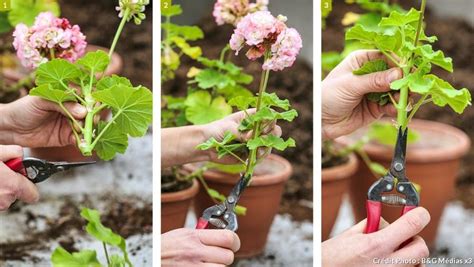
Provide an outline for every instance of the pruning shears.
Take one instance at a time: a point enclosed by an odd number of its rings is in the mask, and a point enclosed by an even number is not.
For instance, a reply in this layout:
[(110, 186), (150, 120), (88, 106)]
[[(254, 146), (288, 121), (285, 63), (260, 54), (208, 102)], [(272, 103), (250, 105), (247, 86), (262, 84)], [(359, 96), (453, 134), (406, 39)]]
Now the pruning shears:
[(28, 178), (31, 182), (35, 183), (39, 183), (44, 181), (54, 174), (60, 172), (68, 170), (72, 168), (88, 165), (96, 163), (95, 161), (87, 162), (76, 162), (72, 163), (66, 162), (50, 162), (43, 160), (30, 157), (25, 158), (16, 158), (9, 160), (5, 162), (6, 166), (12, 170), (23, 175)]
[(237, 231), (238, 227), (237, 215), (235, 214), (234, 210), (239, 200), (242, 193), (247, 186), (248, 180), (245, 175), (241, 174), (240, 178), (227, 197), (223, 202), (210, 207), (205, 210), (202, 215), (199, 219), (195, 229), (207, 229), (210, 224), (215, 227), (221, 229), (227, 229), (233, 231)]
[[(407, 144), (408, 128), (403, 131), (400, 126), (398, 130), (397, 140), (393, 157), (390, 168), (387, 174), (385, 175), (372, 185), (368, 191), (368, 199), (366, 203), (367, 217), (367, 223), (365, 233), (372, 233), (378, 231), (382, 209), (382, 203), (397, 206), (403, 206), (402, 215), (417, 207), (419, 204), (419, 195), (414, 185), (410, 182), (406, 176), (406, 150)], [(383, 194), (394, 190), (395, 189), (401, 196), (396, 194)]]

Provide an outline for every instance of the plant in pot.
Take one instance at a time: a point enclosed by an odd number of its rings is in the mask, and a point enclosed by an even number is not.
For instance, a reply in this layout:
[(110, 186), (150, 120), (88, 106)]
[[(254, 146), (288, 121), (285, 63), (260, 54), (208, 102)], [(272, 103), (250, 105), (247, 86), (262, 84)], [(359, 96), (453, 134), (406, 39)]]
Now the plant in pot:
[[(431, 44), (437, 41), (437, 37), (425, 35), (423, 24), (426, 4), (426, 0), (422, 0), (421, 10), (412, 9), (405, 14), (395, 11), (391, 12), (389, 16), (382, 18), (377, 28), (369, 29), (357, 24), (346, 32), (346, 40), (355, 40), (375, 47), (383, 53), (392, 65), (402, 68), (403, 78), (391, 83), (392, 91), (384, 94), (373, 94), (369, 98), (382, 104), (391, 101), (396, 108), (397, 112), (397, 118), (391, 134), (385, 134), (384, 141), (397, 135), (392, 133), (399, 128), (404, 129), (408, 128), (416, 130), (419, 140), (408, 147), (407, 158), (407, 173), (411, 180), (420, 185), (422, 191), (420, 204), (429, 210), (432, 218), (431, 222), (421, 234), (425, 239), (429, 246), (433, 246), (439, 221), (445, 204), (452, 196), (460, 159), (467, 151), (470, 145), (468, 137), (461, 131), (448, 125), (429, 121), (412, 120), (415, 114), (421, 106), (430, 103), (443, 107), (448, 106), (460, 115), (471, 102), (471, 96), (467, 88), (457, 89), (431, 72), (433, 66), (437, 66), (449, 72), (453, 71), (452, 59), (444, 56), (443, 51), (434, 51)], [(366, 217), (363, 201), (365, 201), (367, 189), (375, 181), (371, 176), (369, 168), (362, 163), (352, 179), (351, 194), (356, 219), (360, 220)], [(379, 143), (371, 142), (364, 146), (364, 151), (374, 160), (388, 166), (392, 157), (392, 147)], [(360, 70), (355, 71), (355, 75), (385, 70), (389, 67), (381, 60), (367, 62)], [(382, 216), (390, 222), (397, 218), (400, 213), (400, 208), (388, 207), (382, 212)], [(362, 130), (348, 137), (344, 137), (338, 141), (346, 145), (362, 135), (367, 130)], [(420, 96), (416, 103), (410, 100), (410, 94)], [(399, 91), (400, 96), (397, 102), (392, 94)]]
[[(171, 61), (161, 62), (165, 65), (162, 75), (162, 82), (174, 77), (174, 71), (179, 65), (179, 57), (170, 56), (178, 53), (169, 49), (177, 48), (181, 49), (183, 53), (196, 60), (197, 65), (189, 70), (187, 76), (189, 78), (187, 94), (184, 98), (168, 95), (163, 96), (161, 120), (162, 120), (162, 128), (205, 124), (223, 118), (232, 112), (232, 107), (226, 102), (231, 98), (237, 96), (252, 96), (252, 93), (244, 87), (253, 81), (253, 77), (242, 72), (241, 68), (224, 59), (229, 51), (228, 45), (221, 51), (219, 59), (212, 59), (201, 57), (200, 47), (192, 47), (188, 44), (182, 45), (182, 39), (193, 40), (198, 36), (202, 39), (203, 33), (197, 26), (183, 26), (171, 24), (169, 18), (182, 12), (178, 5), (170, 6), (173, 11), (168, 10), (162, 14), (166, 17), (166, 24), (162, 26), (165, 30), (165, 38), (162, 42), (162, 59), (169, 57), (177, 59), (176, 64), (167, 64)], [(196, 179), (200, 181), (209, 197), (216, 202), (222, 201), (226, 197), (207, 185), (201, 174), (210, 168), (218, 168), (230, 171), (236, 169), (241, 170), (241, 165), (231, 167), (213, 163), (206, 163), (197, 169), (189, 171), (185, 170), (179, 165), (162, 171), (162, 233), (176, 228), (183, 227), (190, 203), (198, 189)], [(245, 208), (238, 206), (237, 210), (241, 214), (245, 213)]]
[[(54, 59), (40, 64), (35, 73), (35, 81), (36, 87), (30, 91), (30, 95), (39, 97), (55, 103), (64, 110), (67, 115), (76, 140), (76, 147), (84, 157), (89, 157), (96, 153), (98, 157), (104, 160), (112, 160), (117, 153), (124, 153), (128, 145), (128, 137), (140, 137), (145, 135), (152, 120), (152, 94), (149, 89), (142, 86), (133, 86), (127, 78), (118, 76), (105, 76), (104, 72), (109, 66), (116, 45), (126, 22), (133, 19), (138, 25), (144, 17), (143, 11), (148, 1), (136, 1), (120, 0), (118, 9), (122, 18), (111, 47), (108, 54), (101, 50), (89, 52), (73, 63), (65, 59), (54, 57), (56, 50), (50, 49)], [(88, 109), (84, 121), (77, 121), (64, 107), (64, 103), (69, 101), (78, 102)], [(67, 20), (55, 18), (52, 14), (44, 13), (45, 22), (48, 26), (61, 20), (63, 24), (67, 24)], [(105, 118), (99, 115), (105, 110), (109, 110), (112, 114), (111, 118)], [(47, 41), (46, 36), (40, 37), (37, 41)], [(52, 28), (53, 32), (59, 30)]]
[[(9, 103), (28, 93), (28, 89), (32, 89), (32, 79), (27, 75), (28, 70), (22, 67), (20, 63), (12, 51), (12, 45), (6, 37), (3, 44), (2, 42), (0, 50), (0, 103)], [(60, 9), (57, 1), (47, 1), (43, 0), (33, 1), (11, 0), (9, 11), (0, 11), (0, 34), (5, 34), (12, 31), (18, 24), (24, 24), (29, 26), (33, 26), (36, 16), (43, 12), (50, 12), (57, 16), (59, 15)]]
[[(246, 15), (238, 22), (230, 41), (230, 48), (237, 53), (247, 45), (249, 46), (246, 55), (249, 59), (254, 60), (263, 57), (262, 73), (258, 93), (251, 96), (237, 96), (230, 99), (228, 104), (246, 113), (245, 119), (241, 122), (238, 130), (243, 133), (249, 133), (251, 139), (245, 140), (239, 140), (232, 133), (228, 132), (221, 141), (213, 138), (197, 147), (203, 150), (215, 149), (219, 156), (228, 156), (235, 157), (243, 166), (242, 174), (248, 186), (240, 198), (239, 204), (247, 208), (246, 215), (239, 217), (239, 227), (237, 231), (242, 243), (241, 249), (236, 253), (237, 257), (250, 257), (261, 253), (265, 246), (268, 233), (274, 217), (276, 215), (285, 183), (291, 174), (291, 166), (287, 160), (272, 154), (264, 159), (257, 157), (257, 151), (264, 149), (268, 153), (273, 148), (282, 151), (289, 147), (294, 147), (295, 143), (292, 138), (284, 139), (271, 134), (265, 135), (265, 129), (279, 120), (293, 121), (297, 114), (296, 110), (292, 109), (288, 100), (279, 98), (276, 94), (267, 92), (267, 84), (270, 71), (280, 71), (292, 65), (302, 46), (301, 37), (295, 29), (287, 27), (285, 23), (286, 17), (280, 15), (277, 19), (267, 11), (260, 11)], [(209, 186), (220, 192), (228, 194), (241, 175), (227, 173), (217, 170), (207, 170), (202, 175)], [(195, 204), (197, 214), (201, 214), (204, 209), (214, 204), (205, 193), (199, 193)], [(248, 150), (246, 158), (242, 158), (234, 152), (243, 149)], [(193, 170), (198, 166), (185, 166)], [(249, 107), (254, 109), (249, 113)]]

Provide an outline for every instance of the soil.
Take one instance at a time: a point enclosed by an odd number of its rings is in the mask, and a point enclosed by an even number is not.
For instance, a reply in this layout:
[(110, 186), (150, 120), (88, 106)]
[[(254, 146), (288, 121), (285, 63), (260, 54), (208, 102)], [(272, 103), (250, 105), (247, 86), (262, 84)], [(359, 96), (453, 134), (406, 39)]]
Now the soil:
[[(62, 247), (71, 252), (77, 251), (74, 245), (74, 238), (75, 234), (86, 235), (84, 228), (86, 222), (80, 215), (80, 211), (79, 207), (90, 204), (87, 199), (80, 203), (77, 203), (67, 198), (60, 209), (58, 218), (49, 218), (42, 216), (37, 216), (27, 211), (22, 210), (22, 204), (18, 203), (13, 212), (25, 212), (27, 215), (26, 223), (30, 229), (30, 234), (27, 239), (14, 242), (0, 243), (0, 259), (7, 261), (10, 260), (27, 260), (33, 262), (37, 262), (35, 258), (29, 254), (29, 251), (36, 251), (50, 248), (49, 241), (57, 240)], [(106, 203), (107, 209), (101, 213), (101, 219), (103, 224), (111, 229), (125, 238), (137, 234), (152, 233), (152, 205), (144, 203), (137, 199), (127, 198), (112, 196), (105, 196), (102, 201)], [(42, 221), (45, 221), (47, 225), (46, 229), (38, 230), (37, 224)]]
[[(312, 219), (312, 210), (299, 204), (301, 199), (312, 201), (312, 193), (313, 189), (312, 180), (313, 175), (312, 171), (313, 159), (312, 148), (313, 122), (312, 108), (313, 104), (313, 71), (311, 65), (299, 58), (292, 67), (279, 72), (271, 72), (268, 84), (269, 91), (276, 92), (280, 97), (289, 99), (293, 107), (298, 111), (299, 115), (292, 123), (280, 123), (283, 130), (283, 136), (292, 136), (296, 141), (297, 147), (286, 151), (282, 153), (273, 151), (273, 153), (281, 155), (291, 162), (294, 169), (293, 175), (286, 185), (283, 201), (284, 202), (280, 209), (280, 213), (290, 213), (296, 218)], [(209, 16), (201, 19), (197, 25), (203, 29), (206, 39), (194, 42), (203, 49), (203, 56), (211, 58), (218, 58), (221, 50), (228, 42), (232, 32), (232, 26), (217, 26), (213, 18)], [(176, 74), (176, 79), (162, 84), (163, 94), (172, 94), (176, 96), (185, 96), (186, 90), (185, 85), (187, 81), (186, 74), (190, 67), (197, 64), (190, 59), (182, 56), (182, 63)], [(261, 62), (250, 62), (242, 52), (238, 56), (232, 56), (231, 60), (238, 66), (243, 66), (245, 72), (254, 76), (254, 82), (247, 87), (257, 91), (261, 69)], [(296, 209), (306, 211), (293, 214)]]
[(170, 174), (162, 174), (161, 177), (161, 192), (163, 193), (178, 192), (186, 189), (191, 187), (193, 182), (189, 181), (178, 181), (174, 175)]
[[(474, 28), (465, 21), (458, 18), (441, 18), (437, 17), (428, 9), (425, 16), (427, 26), (426, 31), (428, 35), (435, 35), (439, 37), (439, 41), (435, 43), (434, 48), (439, 49), (444, 51), (446, 55), (453, 58), (454, 68), (454, 73), (449, 73), (434, 67), (433, 72), (449, 82), (457, 88), (468, 88), (473, 95), (474, 93), (474, 79), (471, 78), (474, 71), (474, 57), (472, 52), (474, 47)], [(333, 11), (326, 20), (327, 26), (322, 35), (323, 40), (322, 43), (323, 51), (342, 51), (344, 42), (344, 28), (340, 23), (345, 13), (350, 12), (362, 13), (363, 11), (355, 5), (350, 5), (346, 4), (342, 1), (334, 1), (333, 6)], [(474, 110), (472, 107), (466, 109), (464, 113), (460, 115), (448, 108), (442, 108), (431, 105), (426, 105), (420, 109), (416, 117), (422, 119), (432, 120), (452, 125), (461, 129), (469, 135), (472, 140), (474, 136)], [(458, 181), (458, 199), (462, 200), (466, 207), (474, 208), (472, 201), (472, 197), (474, 190), (474, 152), (472, 148), (464, 159), (460, 171), (460, 175)], [(412, 6), (413, 1), (408, 0), (398, 1), (407, 9)]]

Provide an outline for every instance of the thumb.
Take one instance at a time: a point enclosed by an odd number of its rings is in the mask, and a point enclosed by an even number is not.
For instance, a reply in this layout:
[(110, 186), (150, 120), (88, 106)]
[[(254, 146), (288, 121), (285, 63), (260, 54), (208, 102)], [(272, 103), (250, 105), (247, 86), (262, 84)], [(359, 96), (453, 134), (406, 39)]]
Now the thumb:
[(379, 235), (380, 240), (386, 240), (388, 246), (393, 250), (397, 248), (404, 242), (409, 239), (413, 237), (423, 230), (425, 226), (429, 223), (430, 219), (430, 214), (425, 208), (419, 207), (410, 211), (398, 219), (394, 222), (383, 229), (373, 234), (375, 235)]
[[(42, 99), (36, 96), (33, 100), (36, 105), (40, 110), (49, 111), (54, 111), (63, 114), (64, 116), (68, 116), (64, 110), (57, 104), (53, 102)], [(66, 110), (76, 119), (80, 120), (84, 119), (87, 114), (87, 109), (83, 106), (77, 103), (71, 102), (66, 102), (63, 104)]]
[(351, 75), (351, 79), (352, 81), (348, 83), (352, 86), (354, 91), (361, 96), (362, 96), (368, 93), (382, 92), (386, 92), (390, 91), (390, 83), (394, 81), (402, 78), (402, 72), (400, 68), (393, 68), (385, 71), (377, 72), (359, 76), (355, 75)]
[(15, 145), (0, 145), (0, 162), (4, 162), (15, 158), (22, 158), (23, 156), (23, 151), (22, 147)]
[(22, 201), (31, 204), (29, 203), (34, 203), (38, 201), (39, 197), (39, 193), (37, 187), (27, 178), (19, 174), (15, 173), (14, 174), (13, 179), (17, 179), (16, 198)]

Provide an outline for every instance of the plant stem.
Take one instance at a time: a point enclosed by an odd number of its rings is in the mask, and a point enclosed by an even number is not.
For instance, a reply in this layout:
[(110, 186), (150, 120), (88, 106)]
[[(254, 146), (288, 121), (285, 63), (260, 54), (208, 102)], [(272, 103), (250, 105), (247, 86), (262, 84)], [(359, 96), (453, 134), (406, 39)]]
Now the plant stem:
[(356, 151), (363, 160), (364, 162), (367, 166), (372, 175), (377, 179), (380, 176), (372, 170), (371, 166), (372, 162), (370, 158), (367, 154), (363, 149), (357, 149)]
[[(267, 86), (270, 70), (263, 70), (262, 73), (260, 83), (258, 96), (256, 106), (256, 113), (260, 110), (262, 98)], [(257, 152), (258, 148), (250, 150), (250, 156), (247, 163), (245, 174), (248, 183), (250, 180), (257, 162)], [(260, 133), (260, 121), (254, 125), (252, 132), (252, 139), (258, 137)], [(264, 63), (269, 57), (269, 53), (267, 50), (264, 57)]]
[(416, 47), (418, 43), (422, 28), (426, 6), (426, 0), (422, 0), (420, 11), (421, 11), (420, 17), (418, 23), (416, 35), (416, 37), (414, 41), (414, 46)]
[(386, 51), (380, 50), (384, 55), (398, 67), (400, 68), (402, 67), (400, 63), (392, 56), (388, 53)]
[(125, 11), (123, 16), (116, 33), (112, 44), (109, 51), (109, 58), (112, 58), (112, 56), (119, 38), (126, 22), (127, 22), (130, 13), (130, 9), (128, 7)]
[(227, 44), (222, 50), (220, 54), (220, 60), (223, 64), (224, 62), (224, 60), (226, 52), (230, 49), (230, 46)]
[(103, 247), (107, 261), (108, 266), (110, 266), (110, 261), (107, 249), (106, 244), (107, 243), (103, 242), (102, 241)]
[(67, 110), (63, 104), (64, 103), (59, 103), (60, 108), (63, 110), (72, 122), (74, 125), (83, 131), (83, 129), (69, 111)]
[[(122, 112), (120, 109), (114, 116), (107, 124), (95, 139), (93, 143), (90, 146), (92, 151), (97, 144), (97, 143), (110, 126), (114, 123), (117, 118)], [(94, 115), (96, 114), (92, 113), (90, 114), (94, 114)]]
[(426, 95), (423, 95), (421, 99), (416, 103), (413, 109), (410, 113), (407, 122), (408, 120), (408, 124), (414, 116), (414, 115), (418, 110), (425, 102), (426, 97), (427, 99), (428, 94), (424, 94)]

